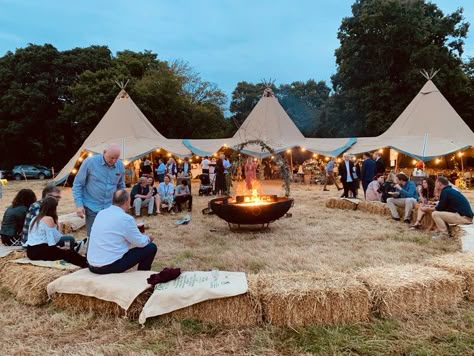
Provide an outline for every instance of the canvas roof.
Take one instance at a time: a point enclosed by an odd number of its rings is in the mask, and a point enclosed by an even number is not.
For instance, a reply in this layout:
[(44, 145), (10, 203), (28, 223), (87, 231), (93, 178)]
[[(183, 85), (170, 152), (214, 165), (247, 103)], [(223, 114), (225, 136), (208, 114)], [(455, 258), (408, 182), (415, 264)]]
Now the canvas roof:
[(101, 153), (108, 143), (115, 143), (122, 147), (122, 159), (132, 161), (158, 148), (162, 148), (175, 155), (182, 157), (190, 155), (190, 151), (186, 147), (180, 140), (174, 140), (168, 139), (159, 133), (135, 104), (126, 91), (122, 89), (104, 116), (76, 153), (59, 173), (55, 179), (56, 184), (61, 184), (69, 175), (81, 155), (84, 151), (96, 153)]
[(408, 155), (424, 161), (428, 161), (437, 157), (446, 155), (453, 152), (467, 148), (474, 145), (474, 134), (430, 79), (429, 79), (419, 92), (388, 130), (378, 137), (358, 138), (356, 143), (349, 151), (356, 154), (384, 147), (389, 147)]
[[(266, 89), (263, 95), (236, 133), (231, 138), (221, 139), (199, 140), (183, 140), (183, 143), (193, 152), (200, 155), (210, 155), (218, 150), (225, 145), (231, 148), (235, 147), (242, 143), (254, 140), (260, 140), (270, 147), (276, 152), (281, 152), (298, 146), (303, 147), (312, 152), (330, 155), (337, 155), (341, 153), (354, 143), (356, 139), (309, 138), (305, 138), (275, 97), (270, 89)], [(241, 152), (256, 157), (263, 158), (269, 156), (270, 152), (262, 152), (260, 145), (248, 145)]]

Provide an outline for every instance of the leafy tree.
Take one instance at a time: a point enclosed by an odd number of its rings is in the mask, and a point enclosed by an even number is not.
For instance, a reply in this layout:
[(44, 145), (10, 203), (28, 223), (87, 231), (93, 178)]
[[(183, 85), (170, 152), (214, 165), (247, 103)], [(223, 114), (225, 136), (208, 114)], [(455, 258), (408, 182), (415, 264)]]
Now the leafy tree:
[(470, 95), (462, 89), (467, 82), (461, 66), (464, 40), (467, 35), (469, 24), (463, 21), (462, 8), (446, 16), (435, 4), (420, 0), (403, 1), (399, 0), (357, 0), (352, 7), (352, 16), (343, 20), (338, 33), (341, 45), (336, 51), (337, 72), (332, 78), (335, 95), (334, 103), (339, 112), (327, 123), (341, 128), (337, 130), (340, 135), (374, 136), (381, 133), (389, 127), (423, 85), (425, 80), (418, 72), (422, 69), (441, 69), (435, 80), (440, 90), (445, 94), (460, 114), (466, 118), (466, 114), (456, 98), (465, 98)]

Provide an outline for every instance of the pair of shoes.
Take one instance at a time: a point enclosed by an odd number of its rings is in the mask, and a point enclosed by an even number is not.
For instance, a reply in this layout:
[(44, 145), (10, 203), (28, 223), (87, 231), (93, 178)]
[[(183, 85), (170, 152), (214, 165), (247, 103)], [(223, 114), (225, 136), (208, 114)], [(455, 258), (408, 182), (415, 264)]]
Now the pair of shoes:
[(416, 223), (412, 225), (411, 224), (410, 229), (415, 230), (420, 229), (420, 224), (419, 224)]
[(74, 252), (75, 250), (78, 254), (79, 252), (85, 244), (85, 240), (81, 240), (81, 241), (76, 242), (74, 248), (73, 246)]
[(323, 191), (330, 191), (327, 189), (323, 189)]
[(141, 214), (135, 214), (135, 217), (141, 217)]
[(400, 218), (398, 218), (392, 217), (392, 220), (399, 221), (400, 221)]
[(404, 223), (409, 224), (412, 222), (408, 219), (404, 219)]

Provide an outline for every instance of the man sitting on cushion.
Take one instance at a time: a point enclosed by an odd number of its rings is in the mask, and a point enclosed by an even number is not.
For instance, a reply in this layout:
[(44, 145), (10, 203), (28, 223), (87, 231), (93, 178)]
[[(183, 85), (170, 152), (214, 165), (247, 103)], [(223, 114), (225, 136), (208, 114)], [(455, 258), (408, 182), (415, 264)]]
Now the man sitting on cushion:
[[(150, 270), (157, 251), (157, 247), (153, 242), (153, 236), (140, 233), (134, 218), (127, 213), (130, 205), (130, 196), (128, 192), (124, 190), (120, 190), (114, 193), (113, 200), (113, 205), (99, 212), (92, 227), (87, 257), (90, 271), (99, 274), (119, 273), (124, 272), (138, 264), (138, 270)], [(130, 248), (132, 245), (137, 247)]]

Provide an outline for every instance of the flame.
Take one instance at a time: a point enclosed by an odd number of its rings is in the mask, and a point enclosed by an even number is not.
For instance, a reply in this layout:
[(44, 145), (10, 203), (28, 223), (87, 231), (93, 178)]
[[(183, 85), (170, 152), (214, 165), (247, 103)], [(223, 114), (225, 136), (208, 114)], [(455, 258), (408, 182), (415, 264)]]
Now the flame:
[[(241, 182), (237, 185), (236, 191), (236, 195), (234, 198), (233, 196), (232, 203), (241, 204), (247, 206), (251, 206), (266, 205), (271, 203), (261, 198), (262, 192), (261, 186), (257, 180), (251, 180), (251, 189), (248, 189), (247, 185), (245, 181)], [(244, 201), (240, 203), (237, 203), (236, 197), (237, 196), (244, 196)]]

